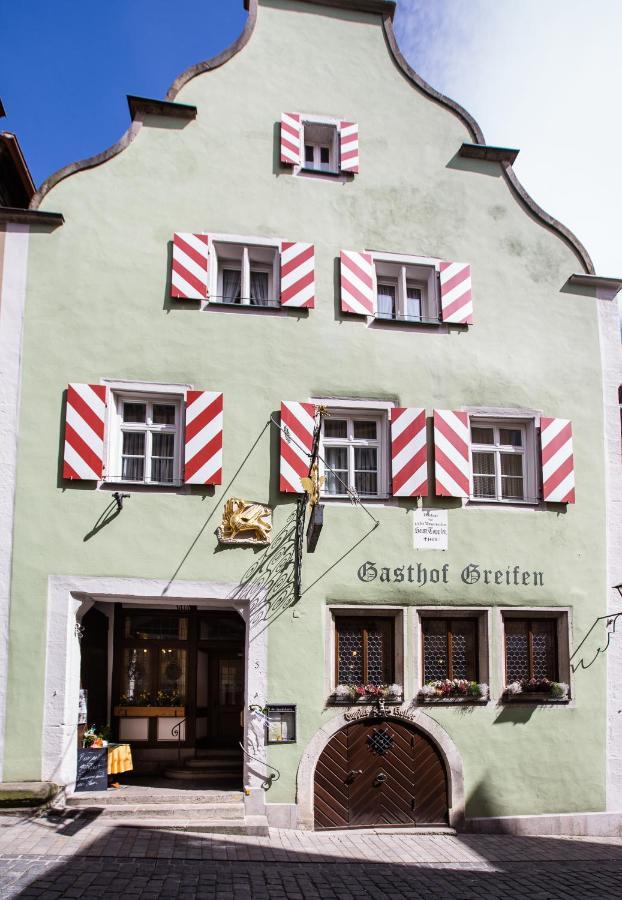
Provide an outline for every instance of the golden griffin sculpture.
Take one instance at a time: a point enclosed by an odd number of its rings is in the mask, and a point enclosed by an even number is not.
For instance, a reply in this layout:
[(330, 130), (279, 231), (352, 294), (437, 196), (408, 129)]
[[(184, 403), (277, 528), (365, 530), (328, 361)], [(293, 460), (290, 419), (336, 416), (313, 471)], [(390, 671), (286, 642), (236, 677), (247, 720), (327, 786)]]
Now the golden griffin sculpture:
[(229, 498), (224, 505), (222, 522), (217, 531), (218, 540), (222, 543), (253, 544), (267, 545), (271, 542), (272, 534), (272, 511), (270, 507), (256, 502), (250, 502), (237, 498)]

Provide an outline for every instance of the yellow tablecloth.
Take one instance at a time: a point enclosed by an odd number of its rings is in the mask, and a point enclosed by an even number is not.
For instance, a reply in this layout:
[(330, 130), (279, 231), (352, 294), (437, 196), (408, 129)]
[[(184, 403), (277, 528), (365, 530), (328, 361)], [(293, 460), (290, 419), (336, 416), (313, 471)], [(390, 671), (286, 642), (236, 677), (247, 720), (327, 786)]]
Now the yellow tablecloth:
[(107, 770), (109, 775), (122, 773), (133, 769), (132, 757), (131, 752), (131, 748), (129, 744), (118, 744), (113, 746), (108, 746), (107, 763)]

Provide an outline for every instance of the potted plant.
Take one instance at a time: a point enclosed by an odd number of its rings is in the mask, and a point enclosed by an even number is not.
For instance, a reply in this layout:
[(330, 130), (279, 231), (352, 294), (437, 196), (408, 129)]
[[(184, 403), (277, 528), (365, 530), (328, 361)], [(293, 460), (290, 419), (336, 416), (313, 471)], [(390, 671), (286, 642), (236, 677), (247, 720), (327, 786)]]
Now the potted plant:
[(422, 687), (418, 694), (418, 698), (422, 703), (441, 702), (476, 702), (487, 701), (489, 697), (489, 689), (487, 684), (465, 679), (441, 679), (428, 682)]
[(177, 718), (185, 716), (185, 710), (184, 699), (178, 692), (163, 690), (153, 696), (151, 692), (145, 691), (121, 695), (119, 704), (114, 707), (114, 714), (119, 717), (172, 717)]
[(357, 684), (338, 684), (333, 693), (333, 701), (337, 704), (345, 704), (349, 705), (359, 702), (384, 702), (397, 703), (401, 702), (403, 693), (402, 685), (396, 683), (388, 684), (359, 683)]
[(503, 695), (505, 701), (535, 700), (541, 702), (566, 702), (569, 698), (569, 685), (563, 682), (558, 682), (543, 677), (539, 678), (525, 678), (514, 681), (507, 685)]

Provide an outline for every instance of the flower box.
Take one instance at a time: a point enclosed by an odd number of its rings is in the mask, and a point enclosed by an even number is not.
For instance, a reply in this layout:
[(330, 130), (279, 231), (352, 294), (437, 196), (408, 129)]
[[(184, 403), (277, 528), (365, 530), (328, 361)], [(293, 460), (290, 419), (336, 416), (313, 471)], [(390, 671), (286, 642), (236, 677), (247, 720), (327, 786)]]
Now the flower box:
[(367, 705), (380, 702), (386, 705), (398, 705), (402, 703), (403, 697), (403, 686), (396, 684), (384, 685), (339, 684), (329, 699), (330, 705), (341, 705), (345, 706), (362, 705)]
[(424, 704), (437, 704), (460, 705), (468, 704), (475, 705), (482, 705), (488, 702), (489, 696), (489, 689), (487, 684), (463, 679), (445, 679), (430, 682), (424, 685), (418, 693), (417, 698), (418, 702)]
[(186, 713), (185, 707), (145, 706), (115, 706), (113, 711), (114, 715), (122, 718), (129, 717), (162, 717), (181, 718), (185, 717)]
[(506, 688), (502, 698), (504, 702), (558, 703), (567, 703), (569, 699), (569, 685), (562, 682), (557, 682), (544, 678), (525, 680), (511, 682)]

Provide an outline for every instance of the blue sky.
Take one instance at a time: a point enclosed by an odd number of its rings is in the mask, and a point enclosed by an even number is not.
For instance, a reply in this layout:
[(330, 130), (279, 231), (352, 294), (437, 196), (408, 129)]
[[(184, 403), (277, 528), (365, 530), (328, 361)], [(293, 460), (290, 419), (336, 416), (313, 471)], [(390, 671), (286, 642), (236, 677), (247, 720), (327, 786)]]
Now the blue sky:
[(233, 41), (241, 32), (247, 15), (241, 0), (110, 0), (100, 3), (77, 0), (0, 0), (0, 96), (8, 116), (0, 121), (0, 129), (16, 132), (36, 184), (64, 165), (103, 150), (118, 139), (129, 124), (126, 94), (162, 98), (177, 75), (190, 65), (213, 56)]
[[(622, 2), (615, 0), (537, 0), (398, 0), (395, 28), (403, 52), (413, 67), (436, 88), (457, 100), (477, 118), (488, 142), (521, 149), (514, 170), (537, 202), (578, 234), (592, 256), (599, 274), (622, 276), (622, 252), (619, 247), (617, 216), (622, 204), (622, 183), (616, 162), (622, 138), (622, 118), (618, 115), (622, 60), (618, 45), (622, 27)], [(241, 33), (246, 16), (242, 0), (108, 0), (102, 4), (75, 0), (0, 0), (0, 94), (7, 112), (0, 129), (16, 132), (37, 185), (63, 165), (101, 151), (115, 142), (128, 127), (127, 93), (162, 99), (174, 78), (190, 65), (219, 53)]]

